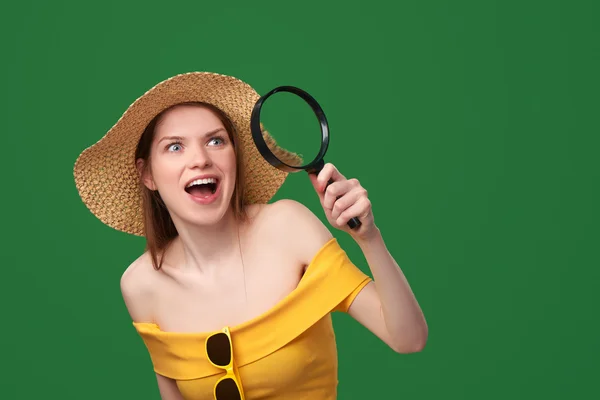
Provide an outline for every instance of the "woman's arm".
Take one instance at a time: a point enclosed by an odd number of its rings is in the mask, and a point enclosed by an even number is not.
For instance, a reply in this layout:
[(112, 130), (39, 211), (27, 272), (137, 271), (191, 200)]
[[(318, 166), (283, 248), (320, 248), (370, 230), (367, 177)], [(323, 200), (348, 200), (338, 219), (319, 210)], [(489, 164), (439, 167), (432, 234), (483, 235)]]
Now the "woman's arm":
[(368, 285), (357, 295), (348, 311), (351, 316), (375, 333), (398, 353), (409, 353), (421, 351), (425, 346), (428, 335), (428, 327), (421, 309), (402, 271), (387, 249), (380, 233), (376, 233), (370, 239), (356, 240), (363, 252), (372, 273), (374, 281)]
[[(151, 281), (147, 272), (154, 272), (149, 263), (148, 255), (143, 255), (131, 264), (126, 270), (121, 278), (120, 285), (123, 298), (128, 312), (133, 321), (138, 322), (146, 322), (152, 320), (153, 291)], [(159, 392), (162, 400), (184, 400), (174, 380), (155, 373)]]
[[(428, 335), (428, 327), (421, 309), (402, 271), (388, 250), (380, 231), (375, 225), (370, 202), (366, 191), (356, 179), (347, 179), (331, 164), (327, 164), (317, 176), (311, 175), (311, 180), (317, 192), (329, 223), (335, 227), (350, 234), (361, 248), (372, 273), (374, 282), (369, 283), (357, 296), (347, 312), (380, 338), (398, 353), (410, 353), (420, 351), (424, 348)], [(361, 221), (361, 226), (353, 231), (346, 224), (352, 217), (358, 217)], [(331, 177), (334, 182), (325, 189), (325, 185)]]
[(156, 374), (157, 381), (160, 394), (162, 400), (184, 400), (184, 399), (179, 390), (177, 386), (175, 381), (169, 378), (163, 376), (159, 374)]

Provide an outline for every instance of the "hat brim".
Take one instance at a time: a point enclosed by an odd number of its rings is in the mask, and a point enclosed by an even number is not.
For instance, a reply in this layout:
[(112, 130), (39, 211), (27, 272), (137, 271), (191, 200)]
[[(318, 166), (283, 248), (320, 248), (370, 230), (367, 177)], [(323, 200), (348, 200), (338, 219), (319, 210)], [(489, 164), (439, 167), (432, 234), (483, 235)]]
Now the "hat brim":
[[(138, 174), (135, 165), (135, 153), (140, 137), (151, 120), (162, 111), (176, 104), (193, 101), (212, 104), (224, 112), (236, 127), (241, 150), (246, 184), (244, 201), (248, 204), (255, 203), (267, 203), (279, 189), (287, 177), (287, 173), (271, 166), (260, 154), (253, 141), (250, 128), (250, 120), (253, 107), (260, 97), (252, 87), (237, 78), (210, 72), (192, 72), (174, 76), (157, 84), (133, 102), (110, 130), (98, 141), (83, 151), (76, 160), (74, 167), (75, 184), (81, 198), (88, 209), (105, 224), (117, 230), (139, 236), (144, 235), (141, 189)], [(281, 148), (285, 156), (298, 162), (300, 157)]]

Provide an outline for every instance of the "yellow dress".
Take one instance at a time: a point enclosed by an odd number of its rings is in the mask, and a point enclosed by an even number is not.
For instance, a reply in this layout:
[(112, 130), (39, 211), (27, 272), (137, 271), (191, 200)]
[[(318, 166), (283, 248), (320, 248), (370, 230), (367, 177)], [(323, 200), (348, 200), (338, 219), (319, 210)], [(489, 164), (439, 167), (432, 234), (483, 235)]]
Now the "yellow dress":
[[(353, 264), (335, 238), (331, 238), (317, 253), (307, 268), (297, 288), (268, 311), (246, 322), (230, 328), (234, 359), (240, 375), (246, 400), (272, 400), (276, 399), (297, 400), (303, 399), (320, 400), (334, 400), (337, 396), (337, 351), (330, 312), (337, 311), (346, 312), (355, 297), (371, 279)], [(205, 340), (212, 332), (190, 333), (162, 331), (157, 324), (145, 322), (132, 322), (148, 349), (155, 372), (175, 380), (185, 400), (213, 399), (213, 391), (216, 381), (225, 374), (223, 370), (215, 367), (208, 361), (205, 351)]]

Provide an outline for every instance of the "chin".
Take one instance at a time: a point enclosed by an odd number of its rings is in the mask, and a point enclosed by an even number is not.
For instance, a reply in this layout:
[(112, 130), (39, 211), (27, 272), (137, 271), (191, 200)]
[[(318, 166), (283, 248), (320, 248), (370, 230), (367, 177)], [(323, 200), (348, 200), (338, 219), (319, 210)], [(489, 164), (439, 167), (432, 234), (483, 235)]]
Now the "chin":
[[(200, 206), (194, 205), (190, 211), (190, 207), (182, 214), (186, 216), (185, 220), (192, 224), (199, 226), (209, 226), (219, 224), (231, 211), (230, 200), (226, 201), (224, 197), (209, 205)], [(230, 195), (225, 198), (229, 199)]]
[(186, 191), (184, 199), (173, 199), (172, 208), (174, 216), (180, 221), (186, 224), (190, 224), (198, 226), (209, 226), (217, 224), (226, 216), (231, 209), (230, 205), (232, 194), (232, 190), (226, 187), (220, 186), (212, 195), (206, 196), (194, 196)]

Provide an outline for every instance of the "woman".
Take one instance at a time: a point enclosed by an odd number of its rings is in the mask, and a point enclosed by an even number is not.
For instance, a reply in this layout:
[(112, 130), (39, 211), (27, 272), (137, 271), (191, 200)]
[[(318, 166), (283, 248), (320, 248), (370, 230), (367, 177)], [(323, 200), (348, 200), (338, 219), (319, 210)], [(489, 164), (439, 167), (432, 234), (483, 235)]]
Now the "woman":
[[(259, 96), (250, 86), (233, 77), (203, 72), (178, 75), (157, 85), (136, 100), (103, 138), (80, 155), (75, 166), (75, 183), (86, 206), (103, 222), (116, 229), (146, 238), (147, 250), (125, 270), (121, 280), (123, 298), (135, 326), (149, 352), (163, 400), (196, 399), (336, 399), (337, 356), (330, 312), (347, 312), (399, 354), (421, 351), (427, 339), (427, 324), (401, 270), (387, 250), (380, 232), (375, 224), (367, 192), (356, 179), (347, 179), (330, 163), (311, 180), (330, 225), (351, 235), (362, 249), (373, 276), (373, 280), (352, 264), (329, 230), (304, 206), (290, 199), (268, 203), (287, 175), (262, 160), (252, 141), (249, 124), (252, 108)], [(345, 223), (354, 216), (363, 222), (359, 229), (350, 231)], [(296, 155), (280, 148), (280, 157), (299, 159)], [(330, 177), (335, 182), (324, 189)], [(273, 141), (267, 131), (264, 138)]]

